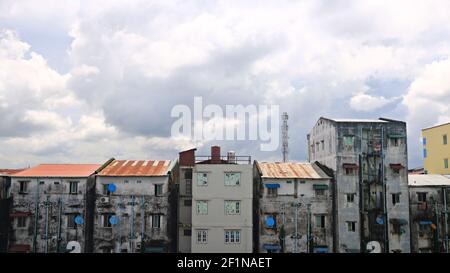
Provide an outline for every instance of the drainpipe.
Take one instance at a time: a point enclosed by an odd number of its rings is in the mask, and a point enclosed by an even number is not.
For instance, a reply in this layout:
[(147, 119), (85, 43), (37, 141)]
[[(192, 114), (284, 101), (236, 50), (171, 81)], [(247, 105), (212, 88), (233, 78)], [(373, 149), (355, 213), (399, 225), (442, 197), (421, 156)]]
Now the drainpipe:
[(447, 199), (447, 188), (443, 188), (443, 192), (444, 196), (443, 195), (444, 207), (444, 219), (445, 231), (444, 244), (446, 253), (449, 253), (448, 236), (448, 216)]
[(61, 198), (59, 198), (58, 201), (58, 223), (57, 240), (57, 250), (58, 254), (60, 250), (61, 238), (61, 225), (62, 209), (62, 205)]
[(384, 163), (385, 156), (384, 153), (384, 135), (385, 137), (384, 130), (384, 126), (380, 129), (382, 130), (381, 139), (381, 176), (383, 180), (383, 188), (384, 200), (383, 200), (385, 220), (384, 226), (385, 232), (384, 236), (385, 242), (385, 253), (389, 253), (389, 228), (388, 230), (389, 224), (388, 218), (387, 203), (386, 182), (387, 182), (385, 178)]
[(35, 202), (35, 214), (34, 225), (33, 244), (33, 252), (36, 253), (37, 253), (37, 241), (38, 223), (39, 205), (39, 182), (37, 177), (36, 179), (36, 183)]
[(144, 235), (145, 227), (145, 199), (143, 195), (141, 198), (141, 252), (143, 252), (144, 246), (144, 239), (145, 233)]
[(135, 201), (135, 197), (133, 194), (132, 198), (131, 215), (132, 218), (130, 224), (130, 233), (129, 244), (131, 254), (133, 252), (133, 248), (132, 239), (134, 239), (134, 209)]
[(49, 224), (49, 208), (48, 210), (49, 204), (49, 196), (47, 195), (45, 203), (45, 218), (46, 216), (45, 225), (45, 253), (48, 253), (48, 242)]

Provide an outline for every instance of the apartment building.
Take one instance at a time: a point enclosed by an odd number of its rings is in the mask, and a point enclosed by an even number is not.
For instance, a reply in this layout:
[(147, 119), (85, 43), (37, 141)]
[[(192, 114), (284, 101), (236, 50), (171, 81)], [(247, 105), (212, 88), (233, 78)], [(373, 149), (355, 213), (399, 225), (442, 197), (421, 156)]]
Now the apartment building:
[(87, 213), (86, 198), (89, 183), (94, 183), (94, 173), (102, 166), (99, 164), (43, 164), (21, 171), (11, 175), (11, 185), (9, 194), (12, 198), (12, 205), (10, 209), (11, 229), (8, 248), (8, 252), (37, 252), (41, 253), (56, 252), (67, 252), (68, 244), (72, 242), (69, 247), (70, 251), (74, 247), (77, 252), (85, 252), (86, 242), (86, 217)]
[(255, 229), (256, 236), (255, 240), (256, 252), (265, 253), (281, 252), (288, 253), (325, 253), (333, 251), (332, 212), (332, 192), (330, 186), (330, 179), (316, 163), (278, 162), (255, 162), (255, 181), (257, 205), (255, 212), (257, 217)]
[(113, 160), (97, 174), (95, 190), (95, 210), (92, 216), (93, 220), (93, 252), (113, 253), (160, 252), (175, 251), (175, 242), (171, 239), (176, 237), (176, 223), (169, 224), (176, 211), (176, 195), (173, 194), (172, 171), (175, 167), (177, 161), (165, 160)]
[(450, 175), (450, 169), (449, 165), (450, 155), (450, 143), (449, 145), (450, 137), (450, 122), (443, 124), (423, 129), (422, 128), (423, 148), (424, 168), (427, 174), (433, 174)]
[(196, 253), (202, 252), (215, 253), (219, 252), (228, 253), (250, 253), (253, 249), (253, 216), (252, 212), (253, 192), (253, 169), (250, 156), (236, 156), (234, 152), (230, 152), (225, 156), (221, 156), (220, 147), (212, 146), (210, 156), (196, 156), (192, 176), (192, 223), (191, 252)]
[(415, 253), (449, 253), (449, 211), (450, 207), (449, 203), (450, 199), (450, 178), (442, 175), (410, 174), (408, 184), (409, 184), (410, 202), (411, 236), (411, 251)]
[(383, 252), (410, 252), (409, 197), (407, 179), (407, 149), (406, 126), (405, 122), (381, 118), (377, 120), (332, 119), (321, 117), (307, 136), (309, 162), (318, 162), (332, 171), (335, 185), (334, 192), (336, 251), (341, 252), (370, 252), (373, 246)]

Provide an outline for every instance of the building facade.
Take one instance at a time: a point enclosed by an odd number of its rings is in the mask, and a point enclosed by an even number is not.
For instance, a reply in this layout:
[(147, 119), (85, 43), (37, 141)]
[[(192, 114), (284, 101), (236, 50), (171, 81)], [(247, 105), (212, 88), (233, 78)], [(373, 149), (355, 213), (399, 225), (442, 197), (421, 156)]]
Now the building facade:
[(193, 169), (192, 182), (192, 223), (191, 252), (196, 253), (202, 252), (213, 253), (221, 252), (226, 253), (251, 253), (253, 249), (253, 211), (252, 207), (253, 197), (253, 169), (250, 156), (236, 156), (233, 151), (223, 158), (220, 153), (220, 147), (214, 145), (211, 149), (211, 156), (201, 157), (196, 156), (196, 162)]
[(11, 175), (11, 185), (9, 194), (12, 198), (12, 207), (10, 208), (11, 230), (8, 249), (9, 252), (37, 252), (41, 253), (58, 252), (67, 252), (69, 241), (75, 249), (69, 246), (69, 250), (84, 252), (86, 245), (85, 241), (86, 235), (86, 217), (87, 213), (86, 198), (87, 184), (94, 179), (93, 174), (100, 168), (101, 164), (42, 164)]
[(411, 227), (411, 251), (415, 253), (437, 253), (442, 252), (449, 253), (449, 221), (450, 179), (442, 175), (411, 174), (409, 177), (410, 207)]
[(450, 169), (449, 165), (450, 155), (450, 143), (449, 145), (450, 137), (450, 123), (446, 123), (428, 128), (422, 129), (422, 137), (424, 164), (424, 168), (427, 174), (435, 174), (450, 175)]
[(336, 252), (370, 252), (371, 245), (378, 245), (378, 251), (387, 252), (410, 252), (409, 201), (407, 178), (407, 150), (406, 123), (389, 119), (369, 120), (356, 120), (330, 119), (321, 117), (307, 136), (308, 142), (308, 154), (310, 162), (318, 162), (332, 170), (335, 182), (334, 193), (335, 220)]
[(167, 252), (172, 251), (172, 229), (176, 230), (175, 224), (169, 224), (171, 217), (174, 198), (172, 194), (173, 187), (171, 174), (176, 162), (168, 160), (114, 160), (97, 174), (95, 190), (95, 210), (93, 217), (94, 230), (93, 235), (93, 252), (115, 253), (158, 252)]
[(257, 236), (256, 240), (257, 247), (256, 251), (261, 253), (270, 252), (299, 253), (333, 252), (332, 213), (332, 195), (330, 189), (330, 178), (316, 164), (306, 163), (255, 162), (255, 184), (258, 202), (258, 207), (255, 213), (258, 217), (256, 230)]

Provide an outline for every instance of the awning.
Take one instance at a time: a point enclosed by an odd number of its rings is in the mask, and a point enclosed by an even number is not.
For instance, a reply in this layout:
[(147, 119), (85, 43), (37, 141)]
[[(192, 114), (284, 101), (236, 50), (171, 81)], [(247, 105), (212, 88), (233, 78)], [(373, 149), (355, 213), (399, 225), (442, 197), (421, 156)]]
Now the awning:
[(314, 184), (313, 187), (314, 190), (324, 190), (328, 189), (328, 185), (324, 184)]
[(166, 248), (164, 247), (145, 247), (144, 249), (144, 253), (164, 253), (166, 252)]
[(431, 225), (432, 223), (432, 221), (419, 221), (419, 225)]
[(395, 224), (403, 225), (407, 225), (408, 223), (408, 221), (404, 219), (391, 218), (390, 220), (389, 218), (390, 223)]
[(313, 250), (314, 253), (328, 253), (329, 251), (328, 252), (328, 247), (315, 247)]
[(280, 186), (280, 184), (265, 184), (265, 187), (268, 188), (279, 188)]
[(404, 138), (406, 137), (405, 134), (399, 134), (401, 133), (396, 134), (392, 133), (394, 134), (388, 134), (388, 137), (391, 138)]
[(264, 244), (263, 247), (265, 250), (280, 250), (281, 248), (282, 247), (278, 244)]
[(351, 163), (344, 163), (343, 166), (343, 168), (348, 169), (357, 169), (359, 168), (357, 164)]
[(405, 167), (400, 164), (390, 164), (390, 168), (395, 169), (402, 169)]
[(31, 247), (30, 245), (22, 244), (19, 244), (15, 245), (11, 245), (9, 248), (8, 252), (24, 253), (29, 252), (31, 251)]
[(13, 218), (26, 217), (32, 215), (32, 213), (30, 212), (14, 212), (10, 214), (10, 217)]

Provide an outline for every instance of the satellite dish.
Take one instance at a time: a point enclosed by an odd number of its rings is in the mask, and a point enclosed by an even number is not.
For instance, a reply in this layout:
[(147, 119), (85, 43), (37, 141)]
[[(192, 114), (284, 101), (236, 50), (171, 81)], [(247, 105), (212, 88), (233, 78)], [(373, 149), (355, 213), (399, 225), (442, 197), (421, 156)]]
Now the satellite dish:
[(368, 253), (381, 253), (381, 246), (379, 242), (377, 241), (371, 241), (367, 243), (366, 249)]
[(109, 221), (111, 225), (115, 225), (118, 224), (118, 217), (114, 216), (111, 216), (109, 219)]
[(108, 191), (113, 193), (114, 192), (116, 191), (116, 185), (112, 183), (110, 184), (108, 184)]
[(74, 222), (78, 225), (82, 225), (84, 222), (84, 220), (82, 216), (79, 215), (75, 217)]
[(273, 227), (275, 223), (275, 221), (273, 217), (272, 216), (268, 216), (267, 218), (266, 216), (266, 225), (269, 227)]
[(69, 241), (66, 247), (66, 249), (68, 252), (69, 253), (81, 253), (81, 247), (79, 242), (75, 241)]

